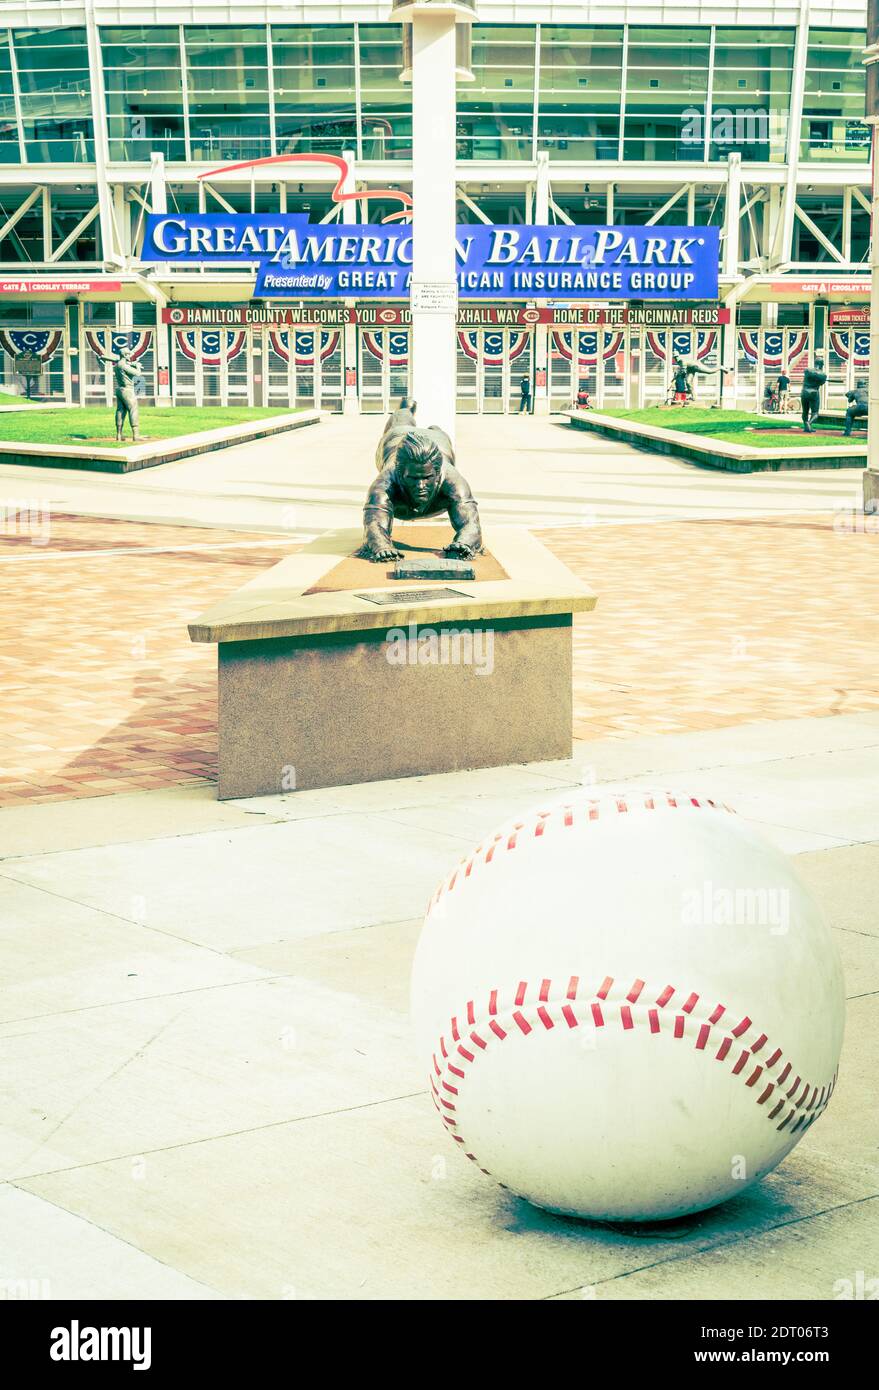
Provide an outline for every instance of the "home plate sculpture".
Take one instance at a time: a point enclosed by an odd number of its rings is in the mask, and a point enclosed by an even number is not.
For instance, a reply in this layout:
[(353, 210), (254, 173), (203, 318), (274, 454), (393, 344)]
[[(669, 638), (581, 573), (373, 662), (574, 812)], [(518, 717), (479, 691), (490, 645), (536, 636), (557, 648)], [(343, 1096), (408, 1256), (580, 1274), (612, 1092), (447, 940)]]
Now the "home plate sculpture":
[(843, 1032), (842, 972), (827, 926), (785, 857), (722, 805), (698, 798), (640, 791), (605, 795), (588, 794), (523, 815), (483, 841), (438, 888), (429, 906), (413, 970), (413, 1016), (434, 1102), (445, 1127), (464, 1154), (503, 1185), (545, 1209), (598, 1219), (666, 1219), (705, 1208), (738, 1194), (775, 1167), (825, 1109), (834, 1088)]

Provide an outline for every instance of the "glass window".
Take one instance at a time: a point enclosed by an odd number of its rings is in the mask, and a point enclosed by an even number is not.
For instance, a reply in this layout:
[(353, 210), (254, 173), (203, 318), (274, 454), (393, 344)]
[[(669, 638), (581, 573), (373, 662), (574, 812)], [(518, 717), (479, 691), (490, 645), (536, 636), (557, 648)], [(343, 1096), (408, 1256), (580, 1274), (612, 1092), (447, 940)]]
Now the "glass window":
[(410, 159), (412, 154), (411, 83), (399, 81), (403, 65), (401, 26), (392, 24), (360, 24), (359, 35), (363, 159)]
[(101, 28), (100, 35), (105, 83), (110, 160), (123, 161), (148, 161), (152, 151), (162, 152), (168, 161), (182, 161), (186, 159), (179, 35), (177, 27), (140, 26), (121, 28)]
[(272, 41), (277, 142), (278, 153), (339, 153), (346, 149), (357, 150), (354, 26), (350, 24), (324, 25), (272, 26)]
[(236, 162), (268, 156), (271, 152), (268, 82), (267, 30), (263, 25), (187, 25), (184, 29), (186, 64), (185, 77), (189, 103), (191, 156), (194, 161), (215, 162)]
[(13, 41), (19, 77), (27, 159), (33, 162), (91, 162), (94, 157), (93, 126), (91, 115), (91, 97), (86, 30), (77, 28), (14, 30)]
[(786, 135), (790, 101), (795, 32), (791, 29), (717, 28), (716, 35), (714, 81), (711, 123), (710, 159), (723, 161), (731, 151), (739, 151), (744, 161), (784, 162), (786, 155)]
[(543, 25), (541, 31), (538, 143), (540, 148), (551, 150), (553, 159), (588, 160), (617, 159), (619, 146), (620, 100), (622, 76), (623, 27)]
[(710, 31), (707, 27), (686, 29), (669, 26), (645, 28), (632, 25), (629, 30), (624, 146), (625, 160), (659, 162), (693, 159), (699, 121), (703, 122), (707, 97), (710, 50)]
[(533, 117), (536, 31), (534, 25), (473, 25), (472, 66), (474, 81), (460, 84), (457, 91), (457, 157), (463, 160), (531, 160), (533, 151)]
[(865, 111), (865, 71), (862, 60), (866, 37), (864, 30), (836, 29), (832, 30), (810, 29), (807, 58), (801, 139), (801, 158), (809, 161), (857, 163), (865, 162), (869, 159), (870, 129), (862, 124)]

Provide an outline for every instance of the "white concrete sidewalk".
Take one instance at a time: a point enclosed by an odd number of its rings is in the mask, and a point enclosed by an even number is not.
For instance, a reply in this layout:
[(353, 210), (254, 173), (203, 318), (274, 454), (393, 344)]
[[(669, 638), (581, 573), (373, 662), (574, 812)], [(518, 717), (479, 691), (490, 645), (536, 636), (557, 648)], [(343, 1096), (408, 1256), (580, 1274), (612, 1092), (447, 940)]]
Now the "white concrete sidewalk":
[[(0, 997), (0, 1076), (5, 1099), (0, 1128), (0, 1280), (45, 1280), (50, 1297), (417, 1298), (834, 1298), (834, 1284), (869, 1266), (879, 1220), (874, 1099), (879, 942), (875, 887), (879, 868), (879, 715), (854, 715), (676, 736), (581, 744), (572, 762), (379, 783), (219, 805), (207, 785), (0, 811), (3, 988)], [(409, 964), (425, 903), (441, 875), (491, 826), (542, 798), (595, 780), (672, 786), (723, 797), (791, 854), (830, 916), (846, 969), (849, 1017), (840, 1081), (829, 1109), (774, 1175), (723, 1208), (663, 1228), (615, 1229), (551, 1218), (504, 1192), (460, 1156), (438, 1123), (412, 1055), (407, 1014)]]
[[(570, 428), (562, 417), (464, 416), (458, 418), (457, 457), (480, 503), (483, 520), (489, 525), (520, 524), (544, 527), (820, 511), (862, 507), (860, 470), (829, 470), (738, 476), (635, 450)], [(124, 476), (101, 477), (71, 470), (48, 476), (45, 469), (0, 465), (0, 508), (10, 500), (88, 515), (286, 532), (302, 538), (326, 529), (357, 524), (373, 469), (375, 445), (383, 423), (381, 416), (325, 416), (318, 427)]]

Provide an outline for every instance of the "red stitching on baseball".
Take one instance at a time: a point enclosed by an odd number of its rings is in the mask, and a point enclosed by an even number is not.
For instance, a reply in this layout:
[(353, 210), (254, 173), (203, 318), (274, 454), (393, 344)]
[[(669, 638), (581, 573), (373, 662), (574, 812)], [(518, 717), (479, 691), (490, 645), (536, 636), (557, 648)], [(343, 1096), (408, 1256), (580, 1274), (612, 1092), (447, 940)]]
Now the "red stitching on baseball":
[[(837, 1074), (819, 1088), (797, 1075), (790, 1089), (765, 1114), (773, 1122), (787, 1107), (787, 1112), (776, 1127), (779, 1132), (791, 1127), (791, 1134), (811, 1125), (825, 1109), (835, 1089)], [(668, 985), (657, 999), (657, 1006), (645, 1008), (637, 1003), (646, 982), (637, 978), (619, 1005), (619, 1021), (624, 1033), (637, 1032), (637, 1022), (646, 1019), (650, 1036), (661, 1033), (659, 1008), (676, 992)], [(556, 1027), (552, 1012), (557, 1006), (569, 1029), (581, 1024), (572, 1001), (577, 1000), (580, 977), (569, 977), (563, 1003), (551, 1000), (552, 980), (542, 978), (535, 1013), (544, 1030)], [(692, 1020), (691, 1038), (695, 1029), (694, 1049), (704, 1051), (710, 1040), (712, 1027), (726, 1011), (724, 1004), (714, 1006), (706, 1021), (692, 1017), (699, 995), (691, 994), (687, 998), (688, 1013), (677, 1013), (674, 1020), (674, 1039), (686, 1040), (688, 1020)], [(754, 1100), (762, 1107), (793, 1071), (790, 1062), (785, 1062), (777, 1078), (768, 1075), (782, 1059), (781, 1049), (776, 1047), (764, 1063), (757, 1063), (744, 1079), (744, 1085), (753, 1091), (762, 1076), (764, 1087)], [(613, 987), (613, 977), (606, 977), (592, 999), (577, 1001), (596, 1029), (606, 1026), (605, 1016), (597, 999), (606, 1000)], [(529, 982), (518, 982), (511, 1018), (522, 1036), (529, 1036), (534, 1030), (523, 1010)], [(457, 1127), (455, 1104), (441, 1096), (433, 1076), (429, 1077), (432, 1100), (449, 1131)], [(492, 989), (488, 997), (488, 1032), (500, 1042), (510, 1036), (497, 1019), (499, 989)], [(738, 1054), (730, 1073), (734, 1076), (742, 1075), (749, 1061), (767, 1044), (767, 1035), (759, 1033), (752, 1044)], [(733, 1038), (742, 1038), (753, 1025), (746, 1015), (731, 1033), (723, 1038), (714, 1055), (716, 1061), (724, 1062), (732, 1049)], [(439, 1038), (438, 1050), (450, 1073), (463, 1081), (467, 1073), (450, 1061), (444, 1035)], [(445, 1080), (435, 1052), (431, 1058), (443, 1089), (457, 1098), (459, 1089)], [(489, 1040), (472, 1031), (470, 1037), (481, 1052), (489, 1049)], [(477, 1056), (459, 1043), (457, 1054), (472, 1066)], [(457, 1015), (450, 1020), (451, 1038), (458, 1041)], [(467, 1006), (468, 1023), (475, 1014), (475, 1004), (471, 1000)], [(451, 1135), (458, 1142), (464, 1142), (459, 1134)], [(468, 1152), (467, 1157), (478, 1163), (476, 1157)], [(638, 1020), (633, 1013), (633, 1007), (638, 1009)]]
[[(536, 812), (533, 828), (533, 839), (544, 836), (547, 824), (560, 816), (564, 828), (572, 828), (575, 824), (575, 811), (588, 810), (585, 819), (591, 822), (598, 820), (601, 814), (626, 814), (638, 804), (638, 793), (627, 794), (626, 798), (609, 796), (600, 802), (594, 798), (577, 806), (570, 803)], [(429, 904), (428, 912), (440, 901), (444, 892), (452, 891), (459, 880), (459, 873), (463, 867), (462, 882), (471, 877), (474, 867), (480, 859), (486, 865), (493, 861), (498, 850), (513, 851), (518, 845), (518, 831), (527, 831), (529, 827), (524, 821), (516, 821), (503, 844), (504, 834), (496, 833), (487, 847), (482, 841), (471, 854), (460, 862), (447, 881), (439, 886)], [(642, 809), (654, 811), (660, 808), (679, 809), (684, 806), (736, 814), (732, 807), (707, 799), (701, 800), (691, 797), (680, 803), (671, 793), (664, 793), (662, 801), (645, 794), (640, 804)], [(577, 824), (584, 818), (578, 815)]]

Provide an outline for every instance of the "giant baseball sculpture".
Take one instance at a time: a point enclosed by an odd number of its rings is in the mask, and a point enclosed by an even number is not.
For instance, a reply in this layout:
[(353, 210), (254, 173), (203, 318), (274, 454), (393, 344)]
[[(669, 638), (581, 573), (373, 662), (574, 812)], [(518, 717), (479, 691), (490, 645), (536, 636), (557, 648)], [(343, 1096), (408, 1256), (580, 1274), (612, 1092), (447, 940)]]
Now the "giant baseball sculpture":
[(722, 805), (698, 798), (640, 791), (589, 794), (525, 814), (488, 837), (440, 884), (430, 903), (413, 971), (413, 1011), (420, 1052), (439, 1117), (463, 1153), (498, 1182), (543, 1208), (597, 1219), (668, 1219), (715, 1205), (771, 1171), (821, 1115), (834, 1089), (843, 1031), (843, 991), (840, 965), (826, 925), (787, 859)]

